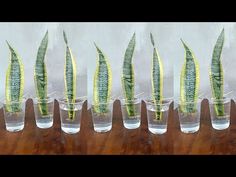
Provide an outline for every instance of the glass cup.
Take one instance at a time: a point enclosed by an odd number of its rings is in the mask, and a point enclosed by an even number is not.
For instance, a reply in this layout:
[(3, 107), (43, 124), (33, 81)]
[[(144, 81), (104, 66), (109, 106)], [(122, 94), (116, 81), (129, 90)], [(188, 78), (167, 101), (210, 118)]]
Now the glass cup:
[(78, 98), (73, 102), (68, 102), (67, 99), (61, 98), (63, 99), (59, 99), (60, 116), (61, 122), (61, 127), (62, 131), (68, 134), (74, 134), (79, 132), (80, 131), (81, 117), (82, 109), (84, 100)]
[(140, 126), (141, 118), (141, 100), (138, 98), (133, 99), (135, 100), (131, 100), (121, 99), (121, 108), (123, 120), (124, 127), (128, 129), (135, 129), (139, 127)]
[(148, 127), (149, 131), (154, 134), (164, 134), (167, 130), (167, 126), (169, 111), (169, 106), (172, 101), (172, 99), (163, 99), (162, 103), (159, 103), (155, 104), (153, 100), (154, 99), (147, 99), (146, 101), (145, 99), (147, 109), (147, 113)]
[(112, 126), (112, 122), (113, 104), (113, 100), (109, 101), (111, 102), (106, 103), (102, 103), (95, 105), (93, 103), (91, 109), (93, 122), (94, 130), (97, 132), (107, 132), (111, 130)]
[(182, 102), (184, 103), (179, 102), (178, 107), (178, 112), (180, 124), (181, 131), (184, 133), (194, 133), (198, 131), (200, 127), (200, 117), (201, 103), (201, 99), (199, 99), (195, 102)]
[(54, 99), (50, 97), (46, 98), (48, 99), (41, 99), (35, 98), (33, 99), (34, 105), (35, 118), (37, 127), (42, 128), (48, 128), (52, 127), (53, 123), (53, 119), (54, 103)]
[(4, 101), (3, 106), (4, 116), (6, 128), (7, 131), (11, 132), (15, 132), (23, 130), (25, 121), (25, 104), (26, 100), (24, 97), (23, 100), (20, 102), (15, 101), (9, 102)]
[(217, 130), (221, 130), (226, 129), (229, 127), (230, 123), (230, 112), (231, 102), (230, 98), (226, 98), (226, 97), (222, 99), (217, 99), (211, 98), (211, 100), (209, 100), (209, 105), (210, 109), (211, 119), (212, 127)]

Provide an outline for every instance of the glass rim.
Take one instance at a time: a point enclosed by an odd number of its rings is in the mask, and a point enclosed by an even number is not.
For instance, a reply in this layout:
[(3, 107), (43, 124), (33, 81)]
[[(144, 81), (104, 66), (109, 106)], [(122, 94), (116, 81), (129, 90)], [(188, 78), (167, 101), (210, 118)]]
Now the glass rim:
[(122, 102), (121, 103), (127, 104), (128, 103), (137, 103), (141, 102), (142, 99), (137, 97), (134, 97), (134, 99), (126, 101), (126, 98), (123, 97), (118, 99)]
[[(171, 103), (172, 101), (173, 103), (173, 97), (169, 97), (165, 98), (162, 99), (162, 103), (159, 103), (155, 104), (153, 98), (148, 97), (144, 99), (144, 101), (146, 104), (159, 105), (170, 105)], [(165, 101), (167, 102), (164, 102)]]
[(5, 103), (7, 102), (6, 99), (5, 99), (0, 102), (0, 106), (2, 104), (3, 105), (10, 104), (14, 104), (19, 103), (17, 104), (21, 103), (25, 103), (28, 99), (28, 98), (23, 97), (21, 101), (9, 101), (11, 102)]
[[(98, 103), (98, 105), (106, 105), (113, 104), (115, 100), (114, 99), (110, 99), (109, 101), (105, 103), (105, 102)], [(95, 106), (94, 102), (92, 102), (91, 105), (94, 106)]]
[(53, 103), (54, 99), (55, 98), (48, 96), (46, 97), (48, 98), (42, 99), (41, 99), (37, 97), (32, 98), (34, 103), (38, 103), (47, 102), (51, 102), (52, 101)]
[(72, 105), (83, 104), (85, 100), (86, 99), (81, 99), (84, 97), (77, 97), (75, 98), (75, 102), (68, 102), (66, 98), (64, 97), (57, 99), (58, 103), (61, 104), (74, 104)]
[(211, 103), (224, 102), (230, 102), (231, 100), (232, 99), (228, 97), (224, 97), (221, 99), (216, 99), (212, 97), (209, 99), (210, 104)]
[(179, 105), (193, 104), (201, 103), (203, 99), (202, 97), (197, 97), (199, 98), (195, 101), (182, 102), (180, 98), (177, 103)]

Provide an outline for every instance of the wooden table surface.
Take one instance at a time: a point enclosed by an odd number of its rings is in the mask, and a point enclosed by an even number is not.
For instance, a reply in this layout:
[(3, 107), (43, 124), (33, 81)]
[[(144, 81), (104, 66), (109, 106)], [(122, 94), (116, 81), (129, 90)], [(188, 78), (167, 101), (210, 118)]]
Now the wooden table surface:
[(58, 104), (55, 100), (54, 119), (54, 124), (52, 128), (48, 129), (40, 129), (36, 127), (32, 103), (31, 99), (27, 101), (26, 111), (25, 126), (23, 131), (12, 133), (6, 131), (4, 122), (2, 108), (0, 111), (0, 154), (236, 154), (236, 111), (234, 101), (231, 105), (231, 125), (227, 130), (219, 131), (215, 130), (211, 127), (208, 103), (206, 99), (202, 103), (201, 122), (200, 131), (193, 134), (187, 134), (181, 133), (179, 125), (178, 116), (177, 112), (172, 110), (173, 108), (173, 102), (170, 106), (168, 129), (167, 133), (162, 135), (155, 135), (149, 132), (147, 128), (147, 120), (145, 103), (142, 103), (142, 110), (141, 127), (135, 130), (128, 130), (123, 127), (119, 100), (114, 103), (113, 123), (113, 127), (111, 131), (106, 133), (98, 133), (94, 132), (92, 122), (90, 110), (86, 112), (87, 103), (84, 104), (82, 115), (81, 129), (79, 133), (74, 135), (68, 135), (62, 132), (60, 126), (60, 120), (58, 106)]

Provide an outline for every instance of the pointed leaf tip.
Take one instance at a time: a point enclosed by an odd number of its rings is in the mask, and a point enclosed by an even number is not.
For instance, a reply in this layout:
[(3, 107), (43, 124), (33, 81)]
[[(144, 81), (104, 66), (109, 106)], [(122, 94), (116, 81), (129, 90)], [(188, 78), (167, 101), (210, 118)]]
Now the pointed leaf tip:
[(129, 42), (129, 45), (135, 45), (136, 42), (135, 37), (135, 31), (132, 37)]
[(154, 47), (155, 45), (154, 39), (152, 33), (150, 33), (151, 42)]
[(98, 48), (95, 42), (93, 42), (95, 47)]
[(95, 42), (94, 43), (94, 44), (98, 53), (102, 53), (101, 49), (99, 48)]
[(9, 48), (10, 46), (10, 45), (8, 41), (6, 39), (6, 42), (8, 46)]
[(96, 43), (94, 41), (94, 44), (96, 48), (97, 51), (101, 51), (100, 50)]
[(131, 41), (135, 40), (133, 41), (135, 41), (136, 33), (134, 32), (132, 36)]
[(224, 27), (221, 32), (220, 36), (223, 36), (224, 38)]
[(44, 39), (47, 39), (48, 37), (48, 30), (47, 30), (44, 36)]
[(7, 40), (6, 41), (6, 42), (10, 50), (13, 51), (13, 49)]
[(220, 34), (217, 39), (217, 41), (215, 45), (222, 45), (223, 46), (225, 36), (224, 33), (224, 28), (223, 28)]
[(187, 45), (182, 39), (181, 37), (181, 41), (183, 45), (186, 52), (188, 51), (192, 51), (191, 50)]
[(184, 48), (188, 48), (186, 44), (183, 40), (182, 38), (180, 39), (184, 47)]
[(64, 30), (63, 31), (63, 35), (65, 43), (68, 44), (68, 42), (66, 34)]

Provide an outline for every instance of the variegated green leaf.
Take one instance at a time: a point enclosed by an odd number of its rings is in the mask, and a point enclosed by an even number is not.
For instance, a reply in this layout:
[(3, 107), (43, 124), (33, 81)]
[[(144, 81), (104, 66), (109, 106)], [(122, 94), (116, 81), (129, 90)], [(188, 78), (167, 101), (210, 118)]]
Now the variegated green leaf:
[(7, 112), (17, 112), (21, 111), (21, 105), (20, 105), (23, 99), (24, 79), (24, 69), (22, 61), (19, 56), (16, 52), (10, 45), (7, 41), (8, 46), (10, 50), (10, 63), (7, 70), (6, 79), (5, 93), (6, 99), (6, 108)]
[(43, 116), (47, 116), (48, 114), (48, 109), (46, 100), (47, 98), (47, 71), (45, 63), (45, 57), (47, 49), (48, 43), (48, 30), (42, 40), (37, 53), (37, 57), (34, 69), (34, 79), (36, 90), (36, 94), (39, 101), (39, 104), (38, 104), (40, 112)]
[(181, 40), (183, 44), (185, 51), (185, 60), (184, 64), (182, 68), (180, 80), (180, 95), (181, 111), (187, 113), (195, 113), (196, 111), (196, 106), (198, 98), (199, 84), (199, 65), (190, 48)]
[[(212, 94), (213, 98), (217, 100), (221, 100), (223, 99), (224, 87), (224, 78), (223, 69), (221, 61), (221, 55), (223, 47), (224, 41), (224, 28), (218, 38), (216, 43), (214, 47), (211, 64), (210, 72), (209, 76), (210, 75), (211, 86)], [(224, 107), (223, 102), (219, 101), (217, 101), (217, 102), (215, 105), (215, 110), (217, 115), (220, 116), (224, 116)]]
[(162, 103), (163, 95), (163, 67), (161, 59), (158, 54), (157, 48), (155, 47), (154, 38), (153, 40), (153, 36), (150, 32), (150, 36), (153, 47), (153, 55), (152, 64), (151, 75), (152, 91), (152, 95), (153, 99), (156, 109), (156, 119), (159, 120), (162, 118), (162, 114), (160, 104)]
[(121, 81), (122, 81), (123, 92), (125, 99), (126, 103), (126, 107), (128, 114), (130, 117), (134, 117), (136, 114), (135, 108), (133, 103), (132, 102), (134, 99), (134, 82), (135, 84), (134, 71), (132, 61), (134, 51), (135, 47), (135, 33), (134, 33), (131, 39), (125, 52), (125, 54), (123, 64), (123, 69)]
[(74, 106), (75, 101), (76, 97), (76, 65), (75, 60), (72, 54), (71, 50), (68, 45), (68, 41), (66, 35), (67, 34), (63, 31), (64, 40), (66, 44), (66, 53), (64, 69), (64, 73), (65, 89), (65, 94), (68, 104), (68, 110), (69, 108), (68, 115), (70, 120), (74, 120), (75, 115)]
[(94, 75), (94, 79), (93, 96), (94, 108), (95, 112), (100, 113), (107, 113), (108, 109), (107, 107), (109, 102), (111, 98), (111, 94), (112, 78), (112, 74), (111, 70), (110, 65), (106, 57), (98, 46), (95, 43), (95, 46), (97, 50), (97, 63), (96, 70)]

